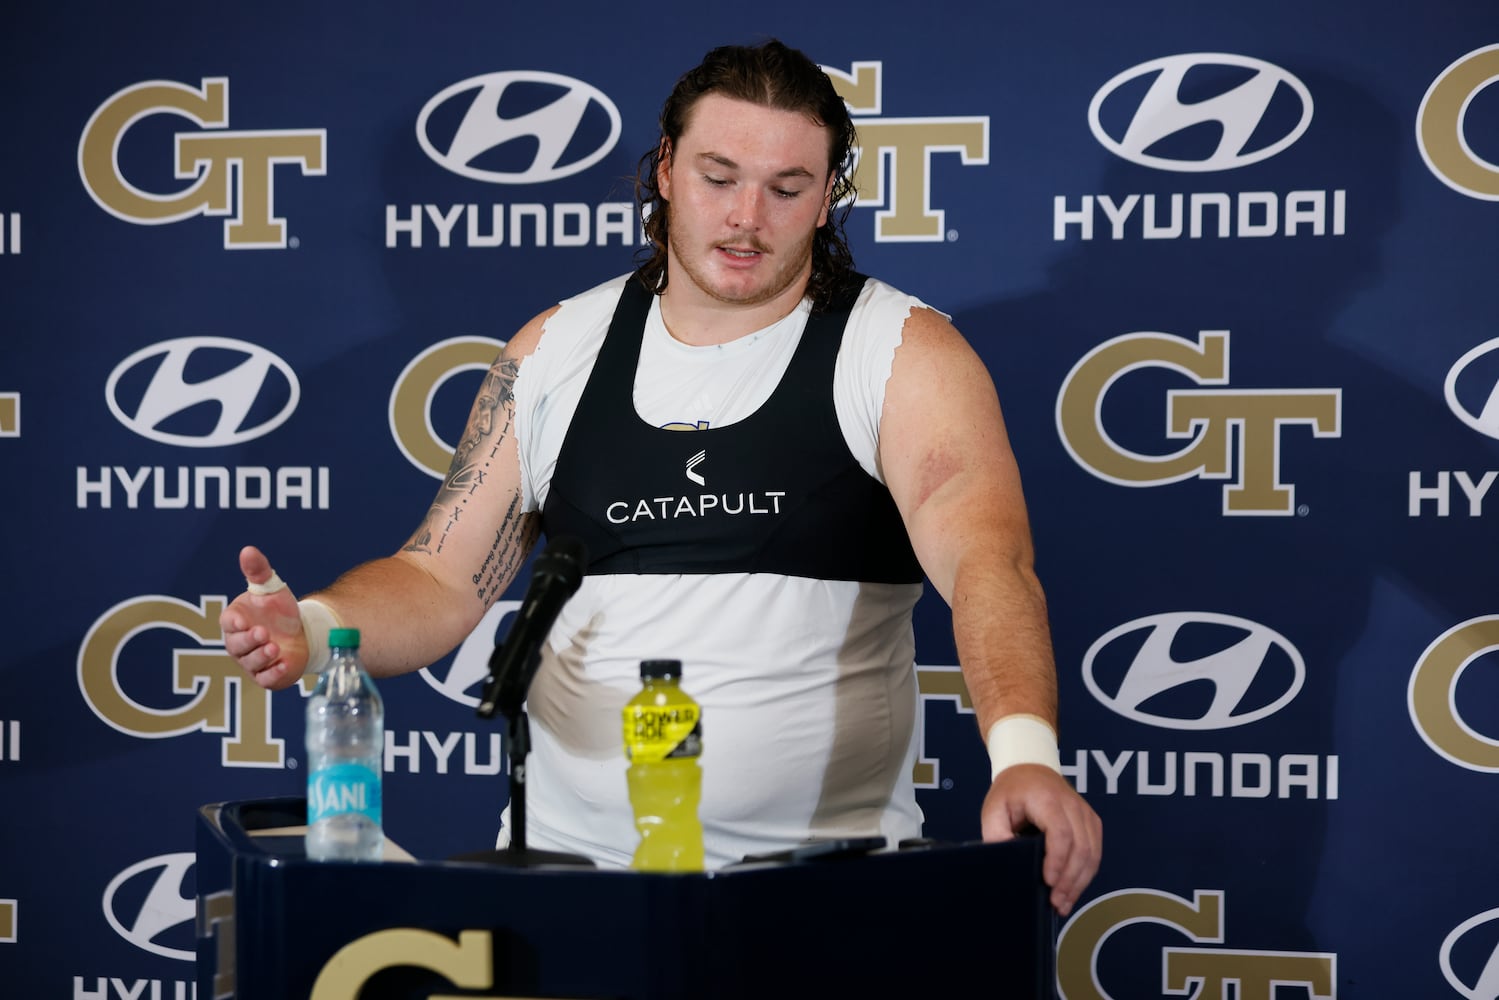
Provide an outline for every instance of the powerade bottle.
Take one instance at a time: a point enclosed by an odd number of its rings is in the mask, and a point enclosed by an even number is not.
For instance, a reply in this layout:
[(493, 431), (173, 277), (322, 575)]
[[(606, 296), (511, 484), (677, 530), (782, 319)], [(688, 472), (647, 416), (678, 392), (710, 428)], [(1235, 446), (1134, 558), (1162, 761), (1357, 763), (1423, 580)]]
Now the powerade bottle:
[(641, 839), (632, 860), (632, 868), (649, 871), (701, 871), (704, 863), (703, 834), (698, 812), (701, 789), (701, 711), (697, 703), (680, 688), (681, 664), (679, 660), (644, 660), (640, 667), (643, 689), (623, 707), (623, 735), (628, 764), (627, 781), (637, 829)]
[(383, 851), (382, 804), (383, 702), (359, 656), (360, 630), (336, 627), (328, 633), (332, 660), (320, 677), (306, 711), (306, 743), (308, 760), (306, 857), (317, 860), (379, 861)]

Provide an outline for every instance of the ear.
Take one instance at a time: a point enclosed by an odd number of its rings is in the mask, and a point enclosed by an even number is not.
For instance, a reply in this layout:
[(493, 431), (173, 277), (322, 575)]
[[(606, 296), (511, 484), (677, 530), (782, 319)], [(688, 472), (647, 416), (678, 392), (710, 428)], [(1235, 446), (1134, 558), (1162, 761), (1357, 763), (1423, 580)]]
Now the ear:
[(671, 201), (671, 178), (672, 174), (671, 145), (669, 139), (663, 136), (658, 149), (658, 157), (656, 167), (656, 176), (657, 188), (663, 200)]

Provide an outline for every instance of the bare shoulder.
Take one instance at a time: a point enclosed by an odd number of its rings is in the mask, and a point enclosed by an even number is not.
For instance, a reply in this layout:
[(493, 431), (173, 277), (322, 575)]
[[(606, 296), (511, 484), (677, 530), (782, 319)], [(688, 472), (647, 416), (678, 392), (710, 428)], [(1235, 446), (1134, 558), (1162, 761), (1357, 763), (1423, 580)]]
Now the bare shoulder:
[(516, 332), (507, 342), (503, 354), (504, 359), (517, 361), (530, 355), (537, 347), (545, 330), (546, 323), (561, 307), (559, 303), (533, 317)]
[(924, 305), (911, 310), (904, 323), (900, 345), (895, 352), (890, 388), (897, 392), (948, 392), (963, 383), (982, 389), (993, 385), (985, 365), (964, 335), (940, 312)]

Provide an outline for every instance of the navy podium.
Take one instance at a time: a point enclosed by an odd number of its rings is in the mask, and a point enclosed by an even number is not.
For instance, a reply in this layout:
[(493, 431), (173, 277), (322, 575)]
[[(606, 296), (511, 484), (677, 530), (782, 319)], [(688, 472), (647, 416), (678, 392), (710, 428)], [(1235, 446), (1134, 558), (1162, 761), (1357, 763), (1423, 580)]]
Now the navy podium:
[(198, 810), (197, 839), (197, 1000), (455, 1000), (460, 997), (639, 1000), (817, 996), (1054, 998), (1056, 920), (1041, 879), (1042, 842), (1034, 836), (1003, 844), (928, 845), (899, 851), (741, 865), (711, 873), (655, 874), (576, 867), (508, 867), (469, 861), (414, 860), (392, 845), (391, 860), (377, 864), (310, 862), (301, 848), (306, 800), (288, 798), (211, 804)]

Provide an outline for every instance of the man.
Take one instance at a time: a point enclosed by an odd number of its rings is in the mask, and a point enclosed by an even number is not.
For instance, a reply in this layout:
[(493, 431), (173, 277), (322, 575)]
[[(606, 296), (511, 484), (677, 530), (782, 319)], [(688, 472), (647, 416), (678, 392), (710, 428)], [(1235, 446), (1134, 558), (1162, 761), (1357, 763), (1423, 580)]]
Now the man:
[(512, 338), (483, 383), (448, 476), (423, 523), (399, 553), (361, 565), (300, 605), (253, 546), (239, 557), (250, 588), (222, 614), (226, 647), (264, 688), (285, 688), (326, 657), (320, 646), (330, 624), (360, 626), (367, 665), (378, 676), (416, 670), (442, 657), (473, 630), (543, 532), (582, 538), (590, 556), (584, 583), (559, 614), (527, 698), (534, 742), (528, 779), (528, 844), (626, 865), (636, 842), (626, 791), (618, 712), (637, 687), (640, 660), (665, 656), (683, 660), (683, 685), (704, 707), (702, 823), (710, 868), (819, 837), (883, 835), (893, 843), (920, 833), (912, 777), (918, 734), (911, 613), (926, 575), (951, 606), (958, 653), (996, 774), (981, 810), (984, 839), (1003, 840), (1030, 824), (1046, 835), (1045, 875), (1056, 910), (1067, 915), (1099, 865), (1099, 819), (1061, 775), (1055, 739), (1056, 688), (1044, 598), (1035, 574), (1023, 493), (990, 375), (945, 316), (886, 285), (854, 274), (840, 228), (848, 209), (853, 126), (828, 77), (801, 53), (773, 43), (717, 49), (679, 82), (663, 108), (661, 143), (642, 163), (641, 190), (652, 256), (637, 274), (609, 281), (535, 317)]

